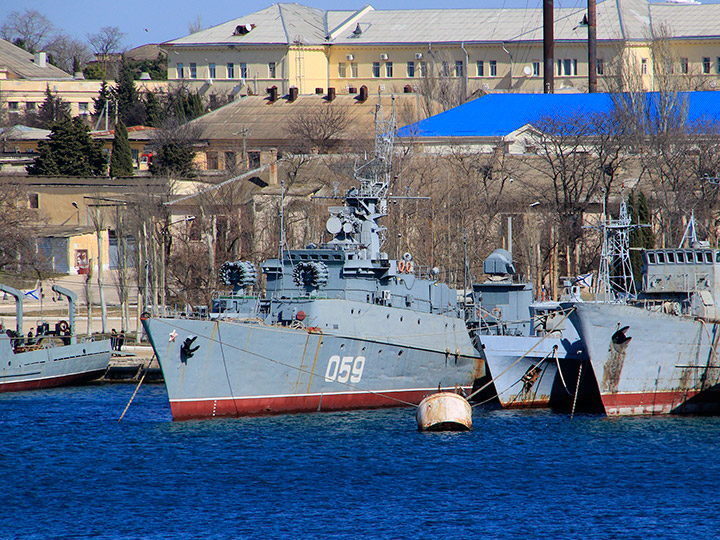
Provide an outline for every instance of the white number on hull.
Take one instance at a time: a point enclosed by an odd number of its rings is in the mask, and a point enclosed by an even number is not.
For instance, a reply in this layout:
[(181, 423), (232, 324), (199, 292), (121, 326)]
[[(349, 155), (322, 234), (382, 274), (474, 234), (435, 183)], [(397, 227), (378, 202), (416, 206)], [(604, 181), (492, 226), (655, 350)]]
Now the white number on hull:
[(325, 377), (325, 381), (329, 382), (336, 381), (342, 383), (347, 383), (348, 379), (352, 383), (356, 383), (360, 382), (363, 373), (365, 362), (365, 356), (360, 356), (356, 357), (350, 356), (345, 356), (341, 358), (339, 355), (333, 355), (328, 362)]

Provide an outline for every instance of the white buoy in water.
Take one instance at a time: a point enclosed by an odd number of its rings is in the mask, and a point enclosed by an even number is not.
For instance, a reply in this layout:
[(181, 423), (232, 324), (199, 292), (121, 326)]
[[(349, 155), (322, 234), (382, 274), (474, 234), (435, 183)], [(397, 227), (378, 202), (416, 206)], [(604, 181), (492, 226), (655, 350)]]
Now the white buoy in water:
[(440, 392), (427, 397), (419, 404), (416, 415), (418, 426), (421, 431), (467, 431), (472, 430), (472, 409), (468, 401), (461, 395), (450, 392)]

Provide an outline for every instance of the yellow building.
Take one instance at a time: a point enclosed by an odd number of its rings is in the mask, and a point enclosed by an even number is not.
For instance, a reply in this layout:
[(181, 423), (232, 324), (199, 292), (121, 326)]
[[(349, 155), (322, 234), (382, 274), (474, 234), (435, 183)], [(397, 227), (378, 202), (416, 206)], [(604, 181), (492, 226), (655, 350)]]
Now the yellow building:
[[(275, 4), (265, 9), (163, 44), (168, 53), (168, 79), (213, 85), (230, 93), (263, 93), (267, 87), (276, 86), (285, 94), (294, 85), (301, 94), (323, 92), (332, 87), (340, 93), (354, 93), (363, 84), (373, 93), (379, 90), (401, 92), (408, 86), (422, 91), (424, 85), (437, 86), (440, 80), (466, 96), (476, 92), (542, 92), (543, 81), (542, 9), (482, 9), (376, 10), (368, 5), (357, 11), (323, 10), (297, 4)], [(720, 5), (652, 4), (644, 0), (605, 0), (597, 3), (597, 70), (600, 90), (613, 88), (618, 65), (632, 64), (647, 90), (656, 86), (654, 63), (659, 55), (657, 42), (667, 45), (675, 65), (674, 74), (685, 77), (688, 89), (712, 87), (720, 76), (720, 46), (718, 42)], [(588, 74), (586, 8), (555, 9), (554, 39), (555, 91), (586, 91)]]

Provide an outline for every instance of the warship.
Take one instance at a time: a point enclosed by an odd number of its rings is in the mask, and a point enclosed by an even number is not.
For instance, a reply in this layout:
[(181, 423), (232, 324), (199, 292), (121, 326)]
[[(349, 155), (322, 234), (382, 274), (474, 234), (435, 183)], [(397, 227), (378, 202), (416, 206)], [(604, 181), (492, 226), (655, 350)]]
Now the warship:
[[(488, 386), (488, 391), (476, 396), (479, 401), (492, 402), (495, 395), (502, 408), (550, 408), (557, 411), (568, 411), (577, 406), (576, 395), (593, 393), (593, 382), (586, 376), (578, 386), (579, 368), (585, 357), (578, 334), (567, 319), (571, 312), (562, 308), (558, 301), (535, 301), (531, 283), (518, 279), (511, 253), (504, 249), (495, 249), (483, 263), (483, 271), (488, 279), (481, 283), (473, 283), (467, 320), (477, 344), (484, 350), (487, 366), (487, 374), (480, 384)], [(580, 287), (577, 281), (566, 283), (565, 294), (568, 298), (580, 298)], [(583, 407), (592, 400), (585, 398), (580, 402)]]
[(220, 266), (220, 280), (234, 290), (216, 297), (208, 314), (198, 318), (143, 316), (143, 324), (161, 366), (174, 419), (203, 418), (417, 405), (428, 395), (439, 391), (469, 391), (486, 370), (483, 354), (476, 348), (466, 326), (462, 303), (458, 301), (458, 291), (437, 280), (439, 269), (420, 269), (409, 252), (394, 260), (382, 251), (386, 231), (379, 221), (387, 212), (395, 129), (394, 114), (386, 121), (378, 104), (374, 158), (355, 168), (356, 185), (344, 195), (344, 206), (330, 207), (326, 228), (332, 240), (302, 249), (285, 250), (281, 232), (279, 256), (260, 264), (266, 280), (264, 293), (254, 294), (259, 270), (249, 261), (229, 261)]
[(4, 336), (0, 341), (0, 392), (6, 392), (37, 389), (78, 384), (99, 378), (106, 372), (111, 358), (111, 346), (109, 340), (94, 341), (90, 340), (78, 341), (75, 331), (75, 323), (74, 312), (77, 299), (75, 293), (57, 285), (52, 286), (53, 291), (67, 298), (69, 305), (69, 321), (59, 321), (51, 331), (49, 323), (39, 323), (34, 336), (29, 333), (27, 337), (23, 334), (23, 292), (6, 285), (0, 285), (0, 291), (15, 297), (16, 307), (16, 330), (7, 329)]
[(628, 232), (631, 227), (631, 220), (623, 203), (618, 219), (604, 219), (604, 236), (600, 279), (603, 284), (602, 301), (562, 303), (563, 308), (572, 310), (569, 319), (579, 335), (596, 379), (604, 411), (608, 415), (666, 414), (671, 413), (716, 414), (720, 412), (720, 361), (716, 355), (720, 337), (720, 250), (711, 248), (707, 242), (699, 242), (695, 234), (694, 219), (690, 220), (686, 233), (677, 249), (647, 249), (642, 252), (642, 284), (637, 293), (630, 266)]

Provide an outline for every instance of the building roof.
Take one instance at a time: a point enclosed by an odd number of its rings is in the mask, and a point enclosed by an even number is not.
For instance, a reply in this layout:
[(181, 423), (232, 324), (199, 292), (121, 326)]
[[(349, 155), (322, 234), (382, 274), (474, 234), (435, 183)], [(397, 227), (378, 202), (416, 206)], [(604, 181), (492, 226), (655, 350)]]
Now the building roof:
[(51, 133), (50, 130), (35, 128), (19, 124), (10, 127), (0, 128), (0, 138), (7, 140), (31, 140), (31, 141), (47, 139)]
[(72, 79), (71, 75), (48, 63), (43, 67), (35, 63), (35, 56), (5, 40), (0, 39), (0, 71), (9, 71), (9, 78), (18, 79)]
[[(528, 124), (532, 124), (542, 117), (561, 115), (604, 113), (611, 110), (613, 106), (612, 94), (602, 93), (591, 94), (490, 94), (416, 123), (401, 128), (399, 134), (402, 137), (500, 137), (505, 136)], [(687, 101), (689, 121), (697, 121), (703, 118), (720, 120), (720, 92), (683, 92)], [(653, 101), (657, 95), (650, 93), (648, 98)]]
[[(293, 135), (287, 128), (293, 116), (308, 113), (323, 107), (330, 107), (344, 110), (347, 117), (347, 127), (337, 134), (337, 139), (347, 141), (359, 138), (367, 139), (374, 137), (374, 115), (378, 99), (377, 95), (370, 95), (366, 101), (360, 101), (356, 95), (337, 95), (331, 103), (325, 96), (315, 95), (300, 95), (293, 103), (285, 96), (272, 103), (264, 96), (248, 96), (240, 98), (231, 103), (193, 120), (190, 124), (200, 126), (203, 132), (202, 138), (209, 140), (241, 140), (244, 136), (255, 144), (292, 144)], [(427, 115), (416, 113), (423, 107), (420, 96), (416, 94), (400, 94), (394, 97), (398, 120), (406, 123), (413, 118), (421, 118)], [(392, 94), (383, 94), (381, 98), (385, 115), (389, 115), (392, 105)]]
[[(297, 4), (279, 3), (259, 11), (166, 43), (173, 46), (277, 44), (288, 45), (293, 43), (347, 45), (416, 44), (439, 43), (484, 43), (542, 41), (542, 8), (425, 9), (421, 10), (377, 10), (368, 5), (357, 11), (327, 11)], [(698, 5), (679, 3), (654, 4), (644, 0), (605, 0), (597, 3), (597, 39), (602, 40), (646, 40), (650, 35), (649, 24), (659, 25), (663, 23), (671, 29), (674, 38), (719, 37), (720, 4)], [(587, 39), (587, 29), (581, 23), (586, 13), (585, 7), (555, 8), (555, 41), (583, 41)]]

